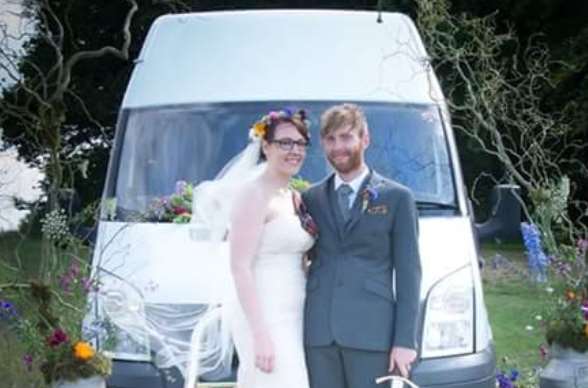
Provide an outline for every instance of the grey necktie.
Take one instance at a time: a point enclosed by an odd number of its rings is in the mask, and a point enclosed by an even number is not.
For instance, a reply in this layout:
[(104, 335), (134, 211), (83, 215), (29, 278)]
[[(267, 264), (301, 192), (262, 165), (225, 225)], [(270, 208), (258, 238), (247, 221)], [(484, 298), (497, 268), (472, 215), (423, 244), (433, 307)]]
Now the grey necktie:
[(341, 184), (337, 190), (337, 195), (340, 209), (344, 219), (346, 222), (350, 216), (350, 197), (354, 190), (347, 184)]

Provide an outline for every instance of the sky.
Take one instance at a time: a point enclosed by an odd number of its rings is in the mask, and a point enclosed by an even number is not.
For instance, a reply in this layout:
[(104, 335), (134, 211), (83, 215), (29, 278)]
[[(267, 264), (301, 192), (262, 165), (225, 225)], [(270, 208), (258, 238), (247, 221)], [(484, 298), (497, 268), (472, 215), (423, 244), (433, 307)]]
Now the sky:
[[(41, 193), (38, 186), (38, 182), (42, 178), (42, 174), (38, 170), (27, 167), (24, 163), (17, 160), (17, 155), (14, 149), (0, 151), (0, 231), (13, 230), (17, 228), (19, 223), (26, 214), (26, 212), (16, 209), (13, 205), (13, 196), (17, 196), (25, 200), (35, 200)], [(0, 27), (10, 35), (17, 35), (26, 27), (26, 23), (20, 20), (17, 15), (20, 10), (20, 0), (0, 0)], [(14, 48), (18, 48), (18, 41), (11, 40), (9, 44), (14, 46)], [(2, 149), (2, 131), (0, 127), (0, 150)], [(0, 69), (0, 79), (7, 75)], [(5, 35), (0, 31), (0, 40)]]

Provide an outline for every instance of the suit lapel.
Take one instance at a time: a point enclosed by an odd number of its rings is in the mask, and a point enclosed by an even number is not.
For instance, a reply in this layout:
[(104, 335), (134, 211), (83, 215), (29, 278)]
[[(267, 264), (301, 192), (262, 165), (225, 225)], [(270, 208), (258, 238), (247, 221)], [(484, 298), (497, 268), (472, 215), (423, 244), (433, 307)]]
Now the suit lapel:
[(320, 189), (320, 208), (325, 210), (326, 218), (331, 227), (341, 239), (343, 232), (343, 219), (337, 206), (338, 202), (334, 192), (334, 174), (333, 174), (322, 182)]
[(351, 212), (351, 216), (344, 229), (345, 234), (349, 233), (361, 218), (364, 212), (362, 208), (363, 206), (363, 194), (364, 190), (368, 187), (374, 186), (377, 184), (379, 175), (371, 170), (368, 175), (360, 187), (358, 192), (355, 198)]

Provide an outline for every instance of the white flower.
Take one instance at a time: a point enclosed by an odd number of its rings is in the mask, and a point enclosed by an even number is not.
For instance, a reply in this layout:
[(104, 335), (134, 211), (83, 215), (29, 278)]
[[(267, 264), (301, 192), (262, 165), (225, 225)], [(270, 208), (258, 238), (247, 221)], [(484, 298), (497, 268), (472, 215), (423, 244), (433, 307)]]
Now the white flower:
[(540, 315), (538, 315), (534, 318), (538, 321), (544, 320), (543, 319), (541, 315)]
[(55, 241), (60, 241), (68, 238), (69, 231), (68, 228), (67, 216), (63, 209), (56, 209), (46, 214), (44, 218), (41, 221), (41, 228), (42, 232), (46, 237), (47, 239)]
[(530, 325), (527, 325), (525, 329), (528, 331), (530, 331), (534, 330), (534, 327)]
[(555, 290), (551, 287), (547, 287), (546, 290), (547, 293), (552, 294), (554, 291)]

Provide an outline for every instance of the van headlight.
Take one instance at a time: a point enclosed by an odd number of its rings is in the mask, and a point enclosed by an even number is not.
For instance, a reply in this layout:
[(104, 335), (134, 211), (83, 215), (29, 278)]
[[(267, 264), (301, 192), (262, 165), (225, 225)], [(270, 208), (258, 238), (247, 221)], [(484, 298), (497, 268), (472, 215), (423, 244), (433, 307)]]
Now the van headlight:
[(422, 346), (422, 358), (428, 358), (450, 356), (460, 354), (474, 353), (474, 287), (471, 269), (469, 265), (448, 275), (433, 286), (427, 299), (425, 313), (425, 319)]
[(115, 281), (101, 287), (95, 296), (94, 304), (94, 319), (85, 323), (85, 331), (93, 334), (97, 347), (102, 351), (109, 353), (113, 358), (118, 359), (142, 361), (151, 361), (149, 337), (146, 329), (144, 303), (141, 294), (132, 287), (121, 281)]

